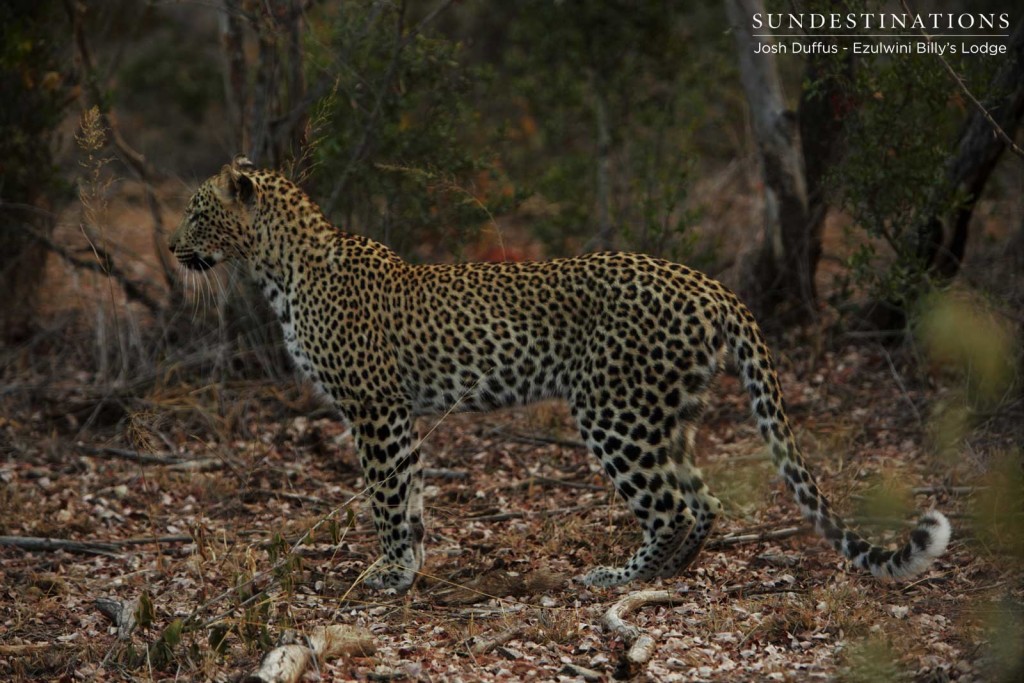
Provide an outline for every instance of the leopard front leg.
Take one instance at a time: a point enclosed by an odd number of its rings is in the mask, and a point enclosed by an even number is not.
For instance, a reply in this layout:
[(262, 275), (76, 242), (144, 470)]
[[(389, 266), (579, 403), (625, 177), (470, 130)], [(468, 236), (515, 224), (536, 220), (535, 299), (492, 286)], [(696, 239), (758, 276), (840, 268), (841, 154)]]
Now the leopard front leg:
[(410, 587), (422, 565), (424, 535), (420, 454), (414, 446), (412, 417), (406, 407), (376, 405), (368, 408), (352, 419), (353, 432), (359, 451), (361, 465), (366, 485), (366, 493), (370, 498), (375, 528), (383, 554), (371, 571), (366, 583), (373, 588), (403, 591)]

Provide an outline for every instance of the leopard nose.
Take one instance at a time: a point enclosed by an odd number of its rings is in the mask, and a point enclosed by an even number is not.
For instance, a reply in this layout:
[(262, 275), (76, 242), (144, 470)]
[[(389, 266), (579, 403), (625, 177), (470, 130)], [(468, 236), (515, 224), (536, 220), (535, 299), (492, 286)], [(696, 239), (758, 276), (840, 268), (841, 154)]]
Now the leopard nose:
[(167, 241), (168, 248), (171, 252), (175, 252), (179, 243), (181, 242), (181, 236), (183, 231), (181, 226), (170, 235)]

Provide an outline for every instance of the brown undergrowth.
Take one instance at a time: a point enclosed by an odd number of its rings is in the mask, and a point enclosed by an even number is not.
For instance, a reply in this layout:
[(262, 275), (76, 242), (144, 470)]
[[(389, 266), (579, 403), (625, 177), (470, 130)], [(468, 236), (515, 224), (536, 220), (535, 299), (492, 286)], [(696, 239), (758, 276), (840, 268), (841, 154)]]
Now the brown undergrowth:
[[(770, 469), (736, 378), (722, 377), (698, 440), (700, 465), (726, 511), (697, 565), (675, 579), (653, 585), (673, 593), (671, 603), (643, 606), (628, 619), (654, 640), (653, 656), (640, 667), (625, 665), (628, 643), (601, 628), (604, 610), (640, 585), (608, 590), (585, 589), (571, 579), (598, 563), (622, 563), (638, 542), (636, 523), (610, 490), (595, 460), (580, 447), (564, 406), (555, 402), (492, 414), (424, 419), (428, 517), (427, 564), (413, 591), (400, 598), (373, 593), (360, 580), (377, 553), (353, 444), (345, 425), (290, 374), (270, 327), (241, 332), (229, 272), (183, 283), (185, 296), (154, 316), (95, 272), (80, 272), (53, 258), (45, 325), (18, 348), (0, 349), (0, 537), (0, 678), (7, 680), (234, 680), (251, 671), (283, 633), (345, 623), (370, 630), (376, 652), (321, 663), (323, 680), (584, 680), (631, 676), (643, 680), (1017, 680), (1024, 658), (1022, 456), (1024, 405), (1013, 361), (1021, 346), (1006, 318), (964, 292), (937, 301), (914, 343), (897, 350), (823, 331), (776, 342), (789, 409), (809, 462), (835, 506), (874, 538), (893, 541), (918, 511), (934, 506), (949, 514), (955, 529), (950, 551), (925, 576), (904, 584), (883, 584), (850, 569), (821, 540), (800, 531), (796, 509)], [(116, 256), (152, 250), (151, 235), (144, 231), (109, 238), (102, 246)], [(1001, 309), (1022, 310), (1018, 286), (1005, 286)], [(166, 189), (166, 222), (173, 225), (181, 204)], [(983, 263), (964, 278), (978, 290), (987, 266)], [(124, 276), (159, 282), (143, 265)], [(61, 222), (65, 242), (76, 233), (75, 218)], [(1019, 284), (1019, 268), (999, 277)], [(119, 207), (121, 219), (145, 210)]]
[[(563, 405), (551, 403), (488, 415), (458, 415), (421, 422), (428, 470), (428, 562), (413, 592), (400, 598), (375, 594), (360, 583), (377, 550), (348, 429), (300, 383), (235, 379), (203, 384), (196, 372), (136, 378), (116, 401), (83, 370), (65, 385), (23, 359), (7, 374), (0, 424), (0, 535), (57, 539), (49, 548), (0, 547), (0, 676), (15, 680), (225, 680), (253, 669), (283, 631), (341, 623), (368, 628), (375, 638), (376, 653), (323, 663), (324, 680), (474, 680), (632, 675), (654, 680), (797, 680), (819, 676), (863, 680), (1011, 679), (1018, 664), (1022, 614), (1020, 456), (993, 433), (994, 413), (1020, 411), (1019, 401), (1001, 401), (952, 444), (936, 441), (937, 406), (966, 400), (948, 383), (894, 370), (902, 364), (880, 348), (847, 347), (813, 356), (799, 350), (781, 354), (790, 409), (813, 467), (837, 506), (875, 536), (904, 526), (910, 510), (938, 506), (953, 518), (955, 534), (949, 553), (927, 575), (906, 584), (884, 584), (851, 570), (813, 534), (759, 542), (755, 534), (794, 526), (797, 513), (768, 467), (736, 379), (723, 377), (698, 443), (705, 475), (726, 504), (725, 518), (695, 568), (659, 586), (678, 594), (674, 604), (642, 608), (630, 619), (657, 641), (653, 657), (640, 671), (623, 669), (624, 643), (601, 629), (600, 613), (633, 587), (595, 591), (570, 580), (594, 564), (622, 562), (639, 540), (635, 523), (609, 490), (596, 463), (579, 445)], [(135, 629), (120, 635), (95, 600), (117, 600), (138, 617)], [(754, 533), (747, 543), (721, 543), (726, 534)], [(104, 399), (116, 407), (105, 420), (95, 414)]]

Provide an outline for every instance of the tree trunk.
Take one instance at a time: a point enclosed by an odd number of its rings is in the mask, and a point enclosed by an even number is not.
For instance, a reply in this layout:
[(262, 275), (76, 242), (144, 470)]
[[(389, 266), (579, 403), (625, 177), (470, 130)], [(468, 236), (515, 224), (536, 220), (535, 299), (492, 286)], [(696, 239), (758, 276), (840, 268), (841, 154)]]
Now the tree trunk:
[(613, 246), (614, 232), (611, 215), (611, 136), (607, 100), (602, 79), (595, 78), (594, 95), (595, 118), (597, 131), (596, 201), (597, 205), (598, 232), (594, 239), (595, 251), (609, 251)]
[(18, 207), (0, 207), (0, 298), (4, 302), (0, 307), (0, 343), (15, 343), (24, 339), (32, 332), (35, 315), (48, 252), (43, 241), (36, 238), (37, 234), (47, 239), (52, 233), (55, 223), (42, 198), (37, 197)]
[[(825, 176), (834, 158), (842, 129), (846, 105), (844, 84), (852, 79), (854, 64), (853, 53), (847, 50), (841, 65), (841, 73), (835, 73), (832, 59), (828, 55), (817, 53), (808, 56), (805, 71), (805, 83), (815, 84), (814, 88), (803, 87), (798, 108), (798, 115), (808, 203), (808, 217), (805, 261), (810, 277), (808, 286), (816, 299), (814, 277), (822, 252), (822, 235), (828, 207), (824, 184)], [(834, 45), (838, 44), (838, 39), (826, 37), (820, 41)]]
[(224, 54), (224, 81), (225, 95), (230, 123), (239, 141), (237, 152), (248, 150), (250, 142), (249, 134), (248, 107), (249, 93), (244, 46), (240, 0), (223, 0), (223, 9), (220, 15), (221, 46)]
[(224, 83), (229, 115), (236, 130), (237, 149), (246, 154), (259, 166), (279, 168), (298, 155), (303, 142), (307, 118), (306, 111), (310, 103), (307, 99), (301, 45), (303, 26), (303, 12), (300, 0), (273, 0), (253, 5), (250, 9), (255, 13), (249, 20), (250, 28), (255, 34), (257, 48), (255, 64), (246, 59), (243, 2), (239, 0), (223, 0), (221, 19), (221, 38), (225, 61)]
[[(946, 168), (946, 182), (941, 190), (942, 196), (934, 199), (931, 206), (942, 204), (951, 195), (964, 198), (946, 216), (935, 212), (923, 222), (919, 232), (918, 251), (922, 264), (943, 280), (956, 276), (965, 253), (970, 221), (975, 207), (993, 170), (1007, 146), (981, 111), (975, 107), (959, 133), (956, 152)], [(1024, 21), (1020, 21), (1010, 39), (1008, 59), (997, 72), (988, 90), (991, 95), (983, 104), (984, 108), (1003, 131), (1012, 138), (1019, 127), (1024, 113)]]
[(66, 198), (58, 179), (59, 171), (53, 160), (55, 135), (60, 126), (64, 109), (71, 100), (70, 88), (62, 84), (67, 70), (66, 39), (52, 37), (66, 35), (63, 3), (52, 0), (38, 0), (33, 3), (0, 3), (0, 44), (4, 45), (0, 59), (0, 88), (4, 101), (0, 109), (0, 344), (21, 342), (34, 331), (36, 307), (40, 297), (48, 251), (46, 244), (53, 233), (57, 210)]
[(755, 54), (756, 46), (773, 44), (771, 37), (753, 35), (751, 15), (764, 11), (763, 0), (727, 0), (726, 5), (730, 23), (736, 39), (742, 84), (750, 110), (764, 184), (764, 243), (742, 276), (741, 292), (761, 319), (782, 317), (804, 322), (816, 314), (816, 293), (814, 283), (817, 247), (811, 237), (807, 191), (799, 131), (793, 113), (786, 109), (781, 85), (773, 55), (766, 52)]

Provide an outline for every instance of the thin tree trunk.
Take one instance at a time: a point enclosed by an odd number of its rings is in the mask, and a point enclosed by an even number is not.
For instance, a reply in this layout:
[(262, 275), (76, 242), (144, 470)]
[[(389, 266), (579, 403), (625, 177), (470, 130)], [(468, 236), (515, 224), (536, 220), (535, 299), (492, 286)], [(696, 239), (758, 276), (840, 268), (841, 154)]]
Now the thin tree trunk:
[[(305, 142), (305, 136), (308, 119), (308, 106), (306, 101), (307, 85), (305, 76), (302, 46), (302, 36), (304, 25), (303, 14), (298, 0), (291, 1), (288, 30), (288, 63), (289, 67), (288, 88), (288, 102), (290, 109), (286, 118), (291, 136), (290, 145), (292, 151), (295, 155)], [(299, 116), (293, 118), (292, 114), (298, 110)]]
[(611, 137), (606, 96), (602, 86), (599, 82), (595, 87), (595, 114), (597, 138), (596, 196), (598, 228), (594, 241), (597, 251), (612, 249), (614, 233), (611, 217)]
[[(245, 15), (242, 0), (224, 0), (220, 31), (225, 62), (224, 82), (229, 115), (239, 143), (239, 149), (261, 166), (279, 168), (299, 152), (304, 138), (309, 102), (306, 97), (306, 83), (302, 53), (303, 9), (300, 0), (270, 0), (252, 5), (253, 15)], [(245, 48), (246, 22), (255, 34), (257, 47), (255, 63), (246, 58)]]
[(230, 124), (234, 129), (238, 146), (236, 152), (248, 151), (251, 140), (248, 117), (248, 91), (246, 62), (244, 52), (244, 44), (241, 9), (239, 0), (223, 0), (223, 10), (220, 15), (220, 26), (221, 40), (225, 63), (224, 76), (225, 93)]
[(53, 233), (55, 221), (49, 209), (47, 198), (38, 195), (27, 197), (25, 204), (13, 207), (0, 207), (0, 297), (4, 302), (0, 307), (0, 343), (20, 341), (29, 335), (32, 330), (48, 252), (43, 244), (34, 234), (44, 235), (47, 239)]
[(254, 68), (255, 80), (253, 88), (252, 105), (248, 115), (252, 128), (252, 138), (246, 153), (260, 165), (277, 168), (281, 160), (277, 158), (271, 127), (276, 111), (278, 76), (280, 61), (272, 29), (273, 17), (264, 15), (256, 24), (258, 47), (257, 63)]
[(750, 110), (764, 184), (764, 244), (744, 275), (741, 290), (748, 302), (762, 318), (781, 315), (803, 321), (816, 315), (816, 298), (810, 234), (807, 191), (799, 131), (793, 113), (787, 110), (774, 56), (768, 52), (755, 53), (757, 46), (772, 44), (772, 38), (753, 35), (751, 16), (764, 10), (763, 0), (727, 0), (726, 5), (730, 23), (736, 39), (742, 85)]
[[(804, 165), (808, 206), (808, 221), (806, 238), (800, 243), (805, 252), (799, 256), (810, 274), (808, 287), (816, 300), (817, 294), (813, 275), (821, 258), (823, 229), (829, 206), (825, 191), (825, 176), (833, 161), (842, 128), (845, 105), (843, 83), (852, 79), (854, 63), (853, 52), (846, 51), (839, 74), (834, 73), (833, 61), (829, 55), (817, 53), (808, 56), (805, 71), (805, 82), (817, 84), (815, 88), (803, 88), (798, 107), (801, 149)], [(822, 42), (837, 44), (839, 39), (825, 37)]]

